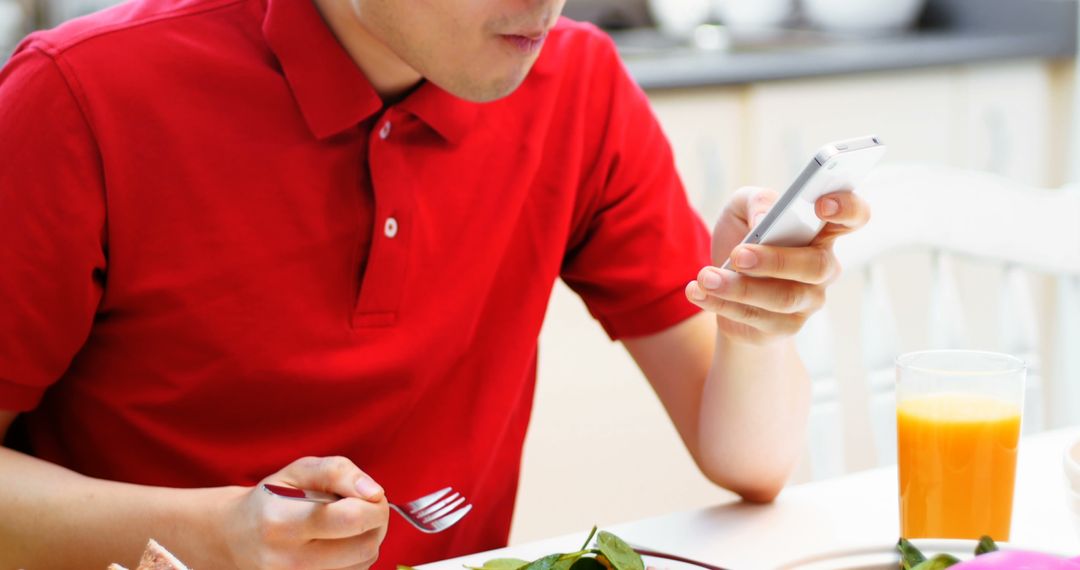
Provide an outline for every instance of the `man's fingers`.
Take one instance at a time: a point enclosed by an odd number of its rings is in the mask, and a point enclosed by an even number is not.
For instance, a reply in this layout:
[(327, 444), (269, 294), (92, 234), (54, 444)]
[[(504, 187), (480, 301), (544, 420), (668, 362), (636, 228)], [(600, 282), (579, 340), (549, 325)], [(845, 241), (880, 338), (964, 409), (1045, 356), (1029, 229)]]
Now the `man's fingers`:
[(748, 226), (752, 228), (757, 225), (779, 198), (779, 194), (776, 190), (769, 188), (753, 188), (749, 198), (747, 210), (747, 216)]
[(777, 313), (757, 307), (706, 295), (699, 287), (696, 281), (691, 281), (686, 287), (686, 295), (694, 304), (721, 317), (764, 333), (775, 334), (792, 334), (797, 331), (805, 320), (805, 316), (801, 314), (791, 314)]
[(840, 192), (821, 197), (816, 204), (816, 212), (819, 218), (827, 222), (825, 226), (814, 240), (811, 245), (826, 247), (831, 246), (839, 236), (858, 230), (867, 224), (870, 218), (870, 209), (868, 204), (852, 192)]
[(346, 497), (356, 497), (375, 502), (381, 501), (384, 497), (384, 492), (380, 485), (347, 458), (338, 456), (330, 457), (305, 457), (294, 462), (278, 473), (279, 480), (298, 488), (332, 493)]
[(827, 222), (841, 226), (850, 231), (863, 227), (870, 220), (870, 206), (854, 192), (846, 191), (829, 194), (819, 199), (815, 206), (818, 217)]
[(824, 291), (822, 287), (787, 280), (753, 277), (713, 267), (705, 267), (699, 273), (697, 281), (699, 287), (709, 296), (761, 308), (772, 312), (789, 314), (815, 311), (823, 306), (825, 298)]
[(779, 193), (771, 188), (747, 186), (739, 188), (732, 196), (725, 208), (725, 216), (729, 221), (735, 220), (751, 226), (779, 199)]
[(752, 245), (744, 245), (736, 248), (732, 253), (731, 258), (734, 269), (746, 275), (796, 281), (811, 284), (824, 284), (829, 282), (839, 274), (839, 265), (830, 248), (821, 246), (805, 247), (787, 247)]
[(377, 559), (382, 538), (382, 532), (373, 530), (362, 535), (352, 537), (327, 540), (315, 540), (308, 543), (304, 548), (304, 560), (309, 561), (314, 567), (331, 569), (362, 568), (372, 565)]
[(333, 503), (321, 505), (312, 514), (308, 520), (305, 536), (310, 539), (342, 539), (359, 536), (388, 525), (389, 509), (385, 502), (375, 503), (360, 498), (343, 498)]

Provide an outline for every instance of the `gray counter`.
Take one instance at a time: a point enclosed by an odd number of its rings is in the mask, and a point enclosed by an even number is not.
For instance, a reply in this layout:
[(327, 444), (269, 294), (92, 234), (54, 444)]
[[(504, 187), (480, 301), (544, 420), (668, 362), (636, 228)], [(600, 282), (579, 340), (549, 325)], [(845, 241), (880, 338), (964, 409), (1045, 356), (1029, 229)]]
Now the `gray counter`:
[(702, 50), (669, 40), (650, 28), (611, 32), (632, 76), (647, 90), (733, 84), (814, 76), (950, 65), (1024, 58), (1072, 58), (1077, 50), (1077, 0), (930, 0), (917, 28), (905, 34), (871, 38), (831, 35), (807, 29), (786, 30), (765, 38), (730, 35), (731, 46), (724, 50)]

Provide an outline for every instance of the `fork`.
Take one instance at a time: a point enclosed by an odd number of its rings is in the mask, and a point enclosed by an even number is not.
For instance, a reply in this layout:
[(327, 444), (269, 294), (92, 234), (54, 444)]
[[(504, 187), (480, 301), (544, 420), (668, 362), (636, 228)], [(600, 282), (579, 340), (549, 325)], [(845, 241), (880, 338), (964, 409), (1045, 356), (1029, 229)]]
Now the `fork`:
[[(473, 508), (471, 504), (462, 505), (466, 499), (459, 493), (453, 491), (452, 486), (440, 490), (401, 505), (388, 501), (390, 507), (421, 532), (428, 533), (437, 533), (445, 530), (457, 523)], [(335, 494), (265, 483), (262, 488), (272, 495), (289, 499), (320, 503), (331, 503), (343, 498)]]

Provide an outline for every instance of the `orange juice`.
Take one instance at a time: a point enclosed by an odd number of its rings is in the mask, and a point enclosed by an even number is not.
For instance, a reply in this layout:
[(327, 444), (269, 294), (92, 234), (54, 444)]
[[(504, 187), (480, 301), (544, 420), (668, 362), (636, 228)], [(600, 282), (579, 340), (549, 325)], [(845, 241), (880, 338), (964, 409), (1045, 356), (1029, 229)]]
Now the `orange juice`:
[(984, 534), (998, 540), (1009, 540), (1016, 459), (1020, 426), (1020, 409), (1016, 404), (984, 396), (945, 393), (915, 397), (901, 401), (897, 408), (901, 533), (904, 538), (928, 537), (977, 539)]

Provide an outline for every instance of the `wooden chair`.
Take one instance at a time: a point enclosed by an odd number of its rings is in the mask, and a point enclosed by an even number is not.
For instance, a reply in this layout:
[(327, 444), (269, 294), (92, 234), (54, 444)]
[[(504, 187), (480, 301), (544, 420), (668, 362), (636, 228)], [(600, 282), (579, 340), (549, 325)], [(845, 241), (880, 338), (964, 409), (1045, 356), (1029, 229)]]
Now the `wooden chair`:
[(894, 358), (902, 352), (931, 348), (973, 348), (1006, 352), (1022, 357), (1029, 365), (1024, 424), (1026, 433), (1080, 422), (1080, 188), (1044, 189), (1027, 187), (994, 175), (935, 166), (902, 165), (882, 167), (858, 189), (873, 207), (873, 221), (854, 238), (837, 242), (837, 255), (845, 269), (844, 277), (832, 287), (826, 310), (813, 317), (798, 337), (799, 349), (814, 381), (808, 452), (796, 479), (818, 479), (895, 461)]

